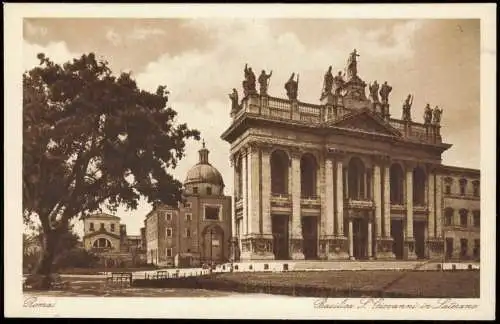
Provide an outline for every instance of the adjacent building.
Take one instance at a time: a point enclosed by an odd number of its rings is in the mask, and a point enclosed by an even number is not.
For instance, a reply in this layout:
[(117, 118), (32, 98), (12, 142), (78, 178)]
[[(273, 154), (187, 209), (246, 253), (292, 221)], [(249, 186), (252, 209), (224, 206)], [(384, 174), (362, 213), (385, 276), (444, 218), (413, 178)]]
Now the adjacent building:
[(117, 267), (139, 265), (145, 263), (145, 253), (141, 236), (127, 236), (126, 225), (120, 223), (121, 219), (116, 216), (103, 213), (87, 216), (84, 220), (84, 229), (83, 244), (85, 249), (94, 253), (99, 257), (103, 265), (109, 267)]
[(203, 263), (215, 262), (219, 263), (227, 261), (230, 255), (231, 223), (231, 197), (224, 195), (224, 181), (219, 171), (210, 164), (208, 157), (209, 151), (203, 142), (203, 147), (199, 151), (199, 162), (188, 171), (184, 183), (184, 202), (174, 206), (162, 204), (156, 204), (153, 209), (146, 217), (144, 222), (148, 263), (165, 266), (198, 266)]
[(443, 193), (444, 201), (443, 205), (444, 211), (443, 227), (445, 242), (445, 259), (479, 259), (480, 255), (480, 175), (479, 170), (447, 166), (443, 166), (442, 170), (443, 180)]
[(416, 259), (452, 257), (472, 258), (479, 256), (479, 170), (446, 166), (441, 163), (442, 154), (453, 145), (444, 142), (441, 136), (441, 110), (427, 105), (421, 122), (414, 120), (411, 114), (412, 96), (401, 104), (401, 119), (391, 116), (389, 95), (392, 88), (385, 82), (380, 85), (374, 82), (369, 86), (370, 96), (366, 96), (366, 84), (358, 75), (355, 50), (349, 57), (345, 73), (334, 77), (329, 70), (325, 76), (324, 90), (319, 104), (301, 102), (297, 97), (297, 82), (291, 78), (286, 84), (288, 99), (268, 96), (266, 86), (262, 84), (260, 94), (255, 89), (255, 80), (244, 80), (245, 95), (240, 104), (233, 99), (231, 113), (232, 123), (222, 135), (223, 139), (231, 144), (230, 155), (234, 171), (234, 216), (233, 227), (241, 260), (289, 259), (368, 260)]

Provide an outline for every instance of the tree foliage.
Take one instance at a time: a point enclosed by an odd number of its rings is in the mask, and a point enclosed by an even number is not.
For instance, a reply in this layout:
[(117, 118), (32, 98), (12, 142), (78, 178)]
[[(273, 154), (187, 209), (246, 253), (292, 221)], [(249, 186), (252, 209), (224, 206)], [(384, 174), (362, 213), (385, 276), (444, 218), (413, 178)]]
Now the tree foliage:
[[(92, 52), (62, 65), (56, 64), (43, 54), (39, 54), (40, 65), (23, 74), (23, 215), (26, 223), (34, 216), (39, 218), (44, 234), (44, 250), (52, 261), (58, 233), (68, 230), (69, 219), (84, 216), (105, 206), (112, 210), (122, 205), (135, 209), (141, 196), (146, 197), (149, 202), (158, 201), (169, 204), (174, 204), (181, 199), (181, 184), (167, 170), (175, 167), (184, 154), (185, 140), (190, 138), (199, 139), (199, 132), (175, 121), (176, 112), (168, 106), (168, 92), (165, 86), (161, 86), (153, 93), (140, 89), (128, 72), (115, 77), (106, 62), (97, 60)], [(51, 266), (45, 263), (42, 268)]]

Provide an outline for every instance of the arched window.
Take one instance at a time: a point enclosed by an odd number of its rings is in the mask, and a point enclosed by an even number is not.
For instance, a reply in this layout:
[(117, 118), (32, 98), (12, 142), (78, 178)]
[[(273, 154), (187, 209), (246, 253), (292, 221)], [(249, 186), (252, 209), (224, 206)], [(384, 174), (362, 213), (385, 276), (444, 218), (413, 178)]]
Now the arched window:
[(99, 239), (93, 242), (93, 247), (96, 248), (110, 248), (112, 247), (111, 242), (107, 239), (103, 238), (99, 238)]
[(301, 179), (301, 197), (305, 198), (316, 197), (317, 172), (317, 164), (315, 159), (313, 155), (309, 154), (306, 154), (302, 156), (300, 163)]
[(422, 168), (418, 167), (413, 170), (413, 204), (421, 206), (425, 205), (425, 193), (426, 177), (425, 173)]
[(445, 209), (445, 225), (448, 226), (454, 225), (453, 224), (453, 218), (454, 210), (451, 208), (449, 207)]
[(361, 159), (357, 158), (352, 158), (349, 163), (348, 168), (348, 190), (349, 198), (356, 200), (361, 200), (365, 199), (366, 190), (365, 185), (365, 167)]
[(397, 204), (401, 205), (404, 204), (404, 173), (402, 167), (397, 163), (390, 166), (390, 199), (392, 204)]
[(288, 179), (289, 159), (287, 154), (284, 151), (279, 150), (272, 152), (271, 157), (271, 190), (273, 194), (288, 194)]

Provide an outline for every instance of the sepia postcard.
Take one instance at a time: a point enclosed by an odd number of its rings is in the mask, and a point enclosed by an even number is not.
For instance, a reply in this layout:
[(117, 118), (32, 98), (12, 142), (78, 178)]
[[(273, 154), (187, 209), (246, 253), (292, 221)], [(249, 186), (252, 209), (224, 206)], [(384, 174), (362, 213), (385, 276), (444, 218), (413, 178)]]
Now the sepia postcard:
[(483, 4), (310, 4), (4, 4), (5, 85), (4, 280), (5, 317), (311, 319), (437, 319), (456, 320), (495, 319), (496, 177), (496, 5)]

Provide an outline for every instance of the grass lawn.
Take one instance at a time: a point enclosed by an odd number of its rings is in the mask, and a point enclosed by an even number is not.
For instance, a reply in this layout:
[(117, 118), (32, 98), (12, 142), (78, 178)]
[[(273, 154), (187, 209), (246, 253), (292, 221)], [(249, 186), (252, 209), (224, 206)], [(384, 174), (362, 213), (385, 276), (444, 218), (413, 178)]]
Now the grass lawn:
[(151, 281), (139, 280), (148, 283), (149, 287), (122, 287), (106, 284), (106, 279), (99, 276), (74, 276), (62, 278), (70, 284), (64, 291), (37, 292), (26, 290), (26, 294), (53, 296), (102, 296), (145, 297), (210, 297), (238, 295), (248, 293), (260, 293), (315, 297), (390, 297), (461, 298), (479, 298), (479, 271), (327, 271), (315, 272), (300, 272), (268, 273), (263, 272), (243, 273), (222, 273), (199, 277), (160, 280), (156, 282)]
[(361, 295), (365, 294), (370, 295), (374, 293), (384, 293), (390, 296), (438, 298), (444, 297), (457, 298), (479, 298), (479, 280), (480, 276), (478, 271), (458, 271), (454, 272), (448, 271), (444, 272), (436, 271), (332, 271), (328, 272), (301, 272), (267, 273), (260, 272), (250, 273), (225, 273), (214, 276), (212, 280), (224, 282), (236, 282), (240, 284), (267, 287), (306, 287), (328, 289), (335, 291), (354, 291)]

